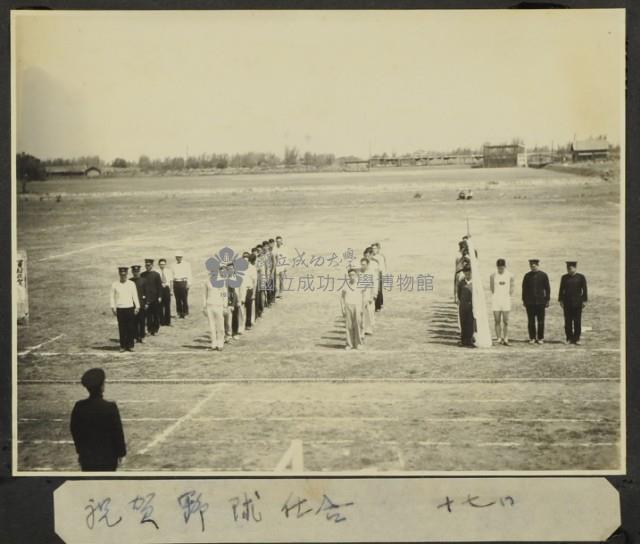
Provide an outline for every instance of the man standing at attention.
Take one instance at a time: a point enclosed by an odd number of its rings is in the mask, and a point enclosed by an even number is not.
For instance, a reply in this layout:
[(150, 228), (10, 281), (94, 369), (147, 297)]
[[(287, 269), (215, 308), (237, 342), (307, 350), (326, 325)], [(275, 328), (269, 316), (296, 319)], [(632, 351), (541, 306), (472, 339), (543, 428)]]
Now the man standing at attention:
[(365, 291), (357, 285), (358, 277), (358, 270), (351, 268), (348, 272), (348, 281), (342, 291), (340, 300), (343, 317), (345, 318), (346, 340), (345, 350), (358, 349), (362, 349), (364, 340), (362, 328), (363, 310), (365, 302)]
[(262, 255), (262, 246), (259, 244), (254, 248), (256, 252), (255, 262), (256, 274), (255, 301), (255, 318), (261, 318), (263, 313), (265, 302), (265, 295), (264, 295), (266, 283), (265, 272), (265, 266), (264, 259)]
[(223, 351), (225, 338), (224, 313), (227, 304), (227, 290), (226, 283), (216, 273), (209, 276), (204, 283), (203, 313), (208, 319), (210, 329), (211, 341), (211, 350)]
[(277, 281), (277, 298), (281, 298), (284, 290), (284, 283), (286, 272), (288, 265), (288, 253), (284, 245), (282, 236), (276, 236), (276, 246), (275, 253)]
[(119, 334), (120, 352), (128, 351), (132, 351), (134, 346), (135, 332), (135, 317), (140, 307), (140, 304), (135, 284), (127, 279), (128, 267), (119, 267), (119, 280), (112, 283), (110, 293), (110, 305), (113, 313), (117, 318)]
[(582, 312), (588, 300), (587, 293), (587, 284), (585, 276), (577, 272), (577, 261), (566, 261), (567, 274), (562, 275), (559, 292), (559, 301), (564, 311), (565, 333), (566, 337), (565, 344), (571, 343), (576, 345), (580, 345), (581, 328), (581, 318)]
[(145, 280), (147, 300), (146, 308), (147, 328), (150, 335), (156, 335), (159, 331), (159, 317), (161, 298), (162, 287), (161, 276), (153, 268), (154, 259), (145, 259), (145, 271), (141, 275)]
[(550, 295), (550, 286), (548, 277), (546, 273), (539, 269), (539, 259), (529, 259), (530, 271), (525, 274), (522, 285), (522, 300), (527, 312), (528, 324), (529, 344), (537, 343), (541, 345), (544, 344), (544, 334), (545, 312), (549, 305)]
[(255, 256), (248, 252), (243, 252), (243, 258), (249, 263), (243, 279), (244, 291), (245, 295), (241, 302), (244, 306), (244, 326), (243, 330), (251, 330), (255, 317), (254, 306), (255, 294), (255, 287), (257, 280), (256, 270), (254, 264), (255, 260)]
[(147, 303), (146, 288), (145, 279), (140, 276), (140, 265), (132, 265), (131, 269), (133, 277), (130, 279), (136, 286), (140, 307), (138, 312), (134, 319), (135, 325), (135, 340), (140, 343), (142, 343), (145, 336), (146, 324), (146, 316), (145, 307)]
[(365, 298), (363, 310), (363, 320), (362, 324), (363, 334), (368, 335), (373, 335), (375, 318), (374, 300), (377, 293), (374, 290), (375, 282), (369, 270), (369, 260), (363, 256), (360, 261), (361, 264), (360, 277), (358, 281), (360, 285), (365, 290)]
[(458, 282), (457, 289), (457, 302), (459, 310), (459, 316), (461, 335), (460, 345), (464, 347), (475, 348), (474, 337), (475, 327), (473, 313), (473, 292), (472, 288), (471, 267), (467, 264), (462, 270), (464, 277)]
[(171, 298), (173, 294), (173, 283), (174, 277), (172, 269), (166, 267), (167, 262), (165, 258), (161, 258), (158, 262), (159, 266), (159, 272), (161, 279), (161, 285), (160, 320), (160, 326), (171, 326)]
[(514, 289), (514, 280), (513, 276), (506, 268), (506, 260), (501, 258), (496, 261), (497, 271), (490, 275), (490, 287), (492, 295), (492, 308), (494, 316), (496, 337), (499, 344), (509, 346), (508, 335), (508, 324), (509, 314), (511, 307), (511, 299)]
[(103, 400), (105, 372), (99, 368), (94, 368), (85, 372), (81, 379), (81, 383), (89, 391), (89, 398), (76, 402), (71, 414), (70, 429), (82, 471), (115, 471), (119, 463), (126, 454), (126, 447), (121, 420), (118, 408), (115, 402)]
[(174, 295), (175, 293), (177, 315), (181, 318), (185, 318), (189, 314), (188, 299), (188, 293), (192, 278), (192, 273), (190, 263), (183, 261), (183, 255), (182, 251), (178, 251), (175, 256), (176, 260), (176, 263), (173, 267), (174, 278), (173, 289)]
[(377, 282), (377, 293), (375, 293), (375, 311), (377, 312), (382, 310), (384, 301), (383, 297), (382, 276), (387, 273), (386, 258), (380, 252), (380, 246), (379, 242), (376, 242), (371, 245), (372, 253), (368, 260), (374, 260), (377, 264), (378, 273)]

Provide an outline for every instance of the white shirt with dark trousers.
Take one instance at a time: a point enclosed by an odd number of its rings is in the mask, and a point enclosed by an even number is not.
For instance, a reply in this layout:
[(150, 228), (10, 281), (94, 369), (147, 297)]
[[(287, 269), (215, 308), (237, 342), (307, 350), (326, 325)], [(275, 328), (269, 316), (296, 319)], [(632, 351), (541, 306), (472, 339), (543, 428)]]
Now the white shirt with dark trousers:
[(120, 346), (121, 350), (131, 350), (134, 346), (136, 329), (135, 328), (135, 309), (140, 309), (140, 303), (135, 283), (131, 281), (127, 280), (123, 282), (117, 281), (112, 283), (110, 294), (110, 301), (111, 307), (116, 313), (118, 324)]
[(183, 260), (182, 262), (173, 264), (174, 281), (173, 285), (176, 302), (176, 309), (179, 317), (184, 317), (189, 314), (188, 299), (188, 288), (192, 280), (191, 265)]
[(133, 282), (127, 280), (126, 282), (117, 281), (112, 283), (110, 295), (110, 303), (112, 309), (123, 308), (140, 308), (140, 304), (136, 286)]

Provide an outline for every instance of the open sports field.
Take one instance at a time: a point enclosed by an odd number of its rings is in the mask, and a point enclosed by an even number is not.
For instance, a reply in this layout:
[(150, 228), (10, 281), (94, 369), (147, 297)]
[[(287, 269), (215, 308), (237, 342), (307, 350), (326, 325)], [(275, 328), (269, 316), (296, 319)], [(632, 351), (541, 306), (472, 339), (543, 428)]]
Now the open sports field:
[[(122, 471), (273, 471), (293, 442), (302, 445), (305, 471), (458, 471), (621, 470), (620, 256), (620, 191), (617, 182), (533, 169), (390, 170), (359, 173), (77, 180), (31, 183), (29, 195), (17, 198), (18, 247), (28, 250), (30, 325), (19, 327), (17, 374), (18, 471), (79, 471), (69, 429), (69, 415), (75, 401), (87, 395), (78, 380), (86, 369), (100, 365), (107, 373), (105, 397), (118, 402), (129, 450)], [(219, 352), (209, 352), (208, 324), (201, 312), (205, 260), (226, 245), (239, 252), (280, 233), (289, 249), (305, 253), (307, 266), (291, 267), (292, 287), (241, 339)], [(109, 308), (109, 285), (117, 279), (117, 265), (143, 264), (144, 257), (173, 259), (175, 249), (182, 249), (197, 278), (190, 292), (191, 313), (129, 353), (118, 353), (116, 321)], [(466, 233), (466, 216), (480, 257), (485, 292), (497, 258), (504, 257), (517, 282), (510, 327), (511, 346), (472, 350), (457, 347), (457, 321), (452, 279), (458, 239)], [(342, 255), (351, 248), (358, 256), (372, 241), (380, 241), (392, 275), (433, 275), (433, 291), (418, 291), (394, 282), (364, 350), (346, 352), (337, 291), (317, 289), (320, 276), (341, 276), (345, 268), (310, 265), (311, 255)], [(519, 303), (521, 281), (531, 257), (537, 257), (550, 278), (553, 294), (544, 346), (528, 345), (525, 312)], [(557, 290), (568, 259), (577, 260), (589, 283), (589, 303), (583, 316), (583, 346), (566, 346)], [(299, 290), (298, 277), (315, 277), (314, 290)], [(455, 201), (460, 188), (473, 188), (472, 201)]]

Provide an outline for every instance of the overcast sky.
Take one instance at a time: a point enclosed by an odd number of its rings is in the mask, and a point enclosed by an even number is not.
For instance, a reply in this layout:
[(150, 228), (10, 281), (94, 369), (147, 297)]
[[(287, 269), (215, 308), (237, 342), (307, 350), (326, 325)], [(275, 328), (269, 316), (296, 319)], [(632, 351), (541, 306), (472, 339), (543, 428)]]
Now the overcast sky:
[(348, 12), (22, 12), (14, 20), (17, 115), (17, 149), (44, 158), (97, 154), (108, 161), (116, 157), (136, 160), (142, 154), (158, 157), (219, 152), (270, 151), (281, 155), (287, 145), (307, 151), (366, 156), (371, 153), (450, 149), (460, 146), (478, 147), (484, 142), (500, 143), (520, 136), (528, 146), (567, 142), (601, 133), (620, 144), (624, 104), (624, 14), (623, 10)]

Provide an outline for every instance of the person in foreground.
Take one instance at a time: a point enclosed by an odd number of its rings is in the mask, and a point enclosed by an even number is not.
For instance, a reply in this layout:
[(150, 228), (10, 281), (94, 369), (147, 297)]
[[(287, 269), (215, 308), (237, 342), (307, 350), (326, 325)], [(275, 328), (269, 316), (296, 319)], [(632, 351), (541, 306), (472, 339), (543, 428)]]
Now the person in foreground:
[(118, 408), (115, 402), (108, 401), (103, 399), (105, 379), (105, 372), (99, 368), (94, 368), (85, 372), (81, 379), (81, 384), (89, 391), (89, 398), (76, 402), (71, 414), (70, 429), (82, 471), (115, 471), (122, 460), (126, 455), (126, 444), (121, 420)]

